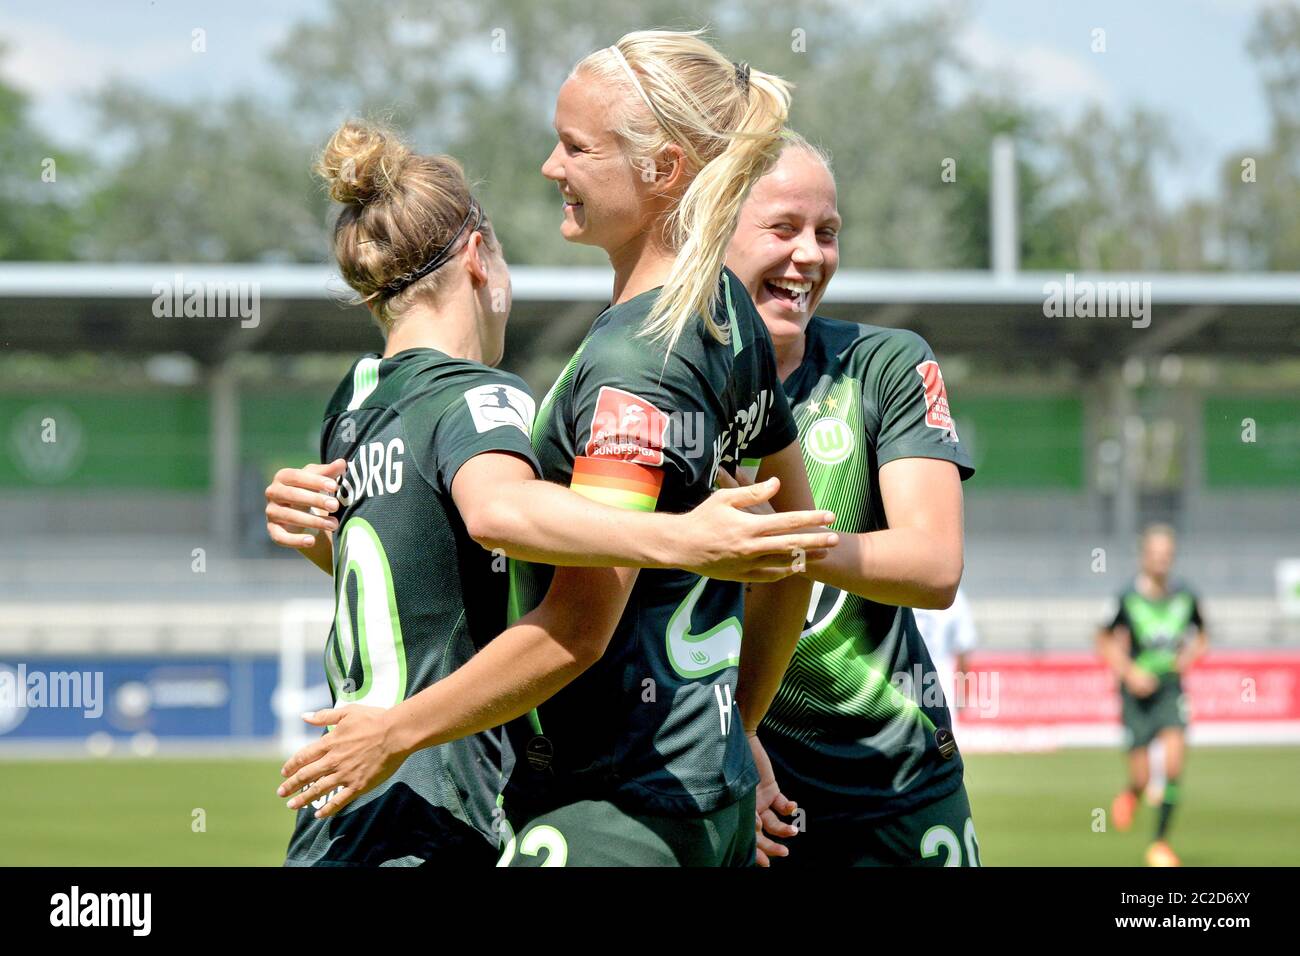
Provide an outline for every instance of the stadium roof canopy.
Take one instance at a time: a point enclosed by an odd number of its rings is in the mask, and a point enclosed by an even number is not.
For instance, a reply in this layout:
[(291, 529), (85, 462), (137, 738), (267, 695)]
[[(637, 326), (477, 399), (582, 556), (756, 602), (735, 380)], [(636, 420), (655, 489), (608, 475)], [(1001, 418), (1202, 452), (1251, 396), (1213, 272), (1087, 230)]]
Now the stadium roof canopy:
[[(1170, 353), (1254, 359), (1300, 354), (1300, 273), (1216, 274), (1212, 273), (1072, 274), (1032, 272), (951, 271), (947, 272), (842, 270), (834, 279), (819, 311), (834, 318), (914, 329), (946, 353), (975, 354), (1013, 364), (1042, 360), (1071, 363), (1087, 371), (1133, 355)], [(0, 263), (0, 348), (58, 354), (105, 349), (121, 354), (185, 353), (208, 365), (247, 349), (271, 353), (356, 352), (376, 347), (378, 334), (358, 309), (346, 306), (348, 291), (338, 276), (324, 266), (243, 264), (220, 265), (154, 264)], [(517, 357), (572, 349), (608, 298), (612, 275), (604, 268), (514, 268), (510, 355)], [(1149, 282), (1150, 326), (1134, 329), (1132, 317), (1047, 316), (1045, 303), (1054, 291), (1074, 301), (1088, 285), (1100, 292), (1141, 290)], [(188, 317), (164, 314), (197, 286), (216, 295), (242, 289), (246, 303), (257, 302), (256, 316)]]

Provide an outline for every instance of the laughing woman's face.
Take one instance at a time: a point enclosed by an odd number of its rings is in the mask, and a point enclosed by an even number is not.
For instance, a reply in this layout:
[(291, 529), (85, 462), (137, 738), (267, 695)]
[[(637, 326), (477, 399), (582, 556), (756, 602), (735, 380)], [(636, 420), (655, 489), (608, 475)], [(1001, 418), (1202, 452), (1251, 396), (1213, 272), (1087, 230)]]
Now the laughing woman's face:
[(802, 335), (838, 266), (838, 234), (841, 226), (834, 178), (819, 159), (802, 149), (788, 148), (768, 174), (756, 183), (740, 214), (739, 223), (728, 250), (727, 264), (747, 288), (774, 339)]

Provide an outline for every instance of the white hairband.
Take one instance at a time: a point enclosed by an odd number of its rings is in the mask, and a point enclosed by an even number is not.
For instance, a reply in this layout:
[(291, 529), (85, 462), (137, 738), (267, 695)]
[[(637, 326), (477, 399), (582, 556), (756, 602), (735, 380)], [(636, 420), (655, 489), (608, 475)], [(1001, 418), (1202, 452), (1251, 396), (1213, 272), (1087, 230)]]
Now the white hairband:
[(658, 114), (632, 68), (618, 47), (612, 45), (606, 49), (611, 51), (631, 81), (634, 88), (647, 107), (657, 119)]

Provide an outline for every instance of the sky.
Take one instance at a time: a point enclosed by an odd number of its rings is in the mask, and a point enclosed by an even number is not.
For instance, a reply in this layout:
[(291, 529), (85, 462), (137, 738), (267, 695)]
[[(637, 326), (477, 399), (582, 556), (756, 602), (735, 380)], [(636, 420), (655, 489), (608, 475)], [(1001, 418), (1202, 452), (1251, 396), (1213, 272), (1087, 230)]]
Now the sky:
[[(1005, 71), (1021, 94), (1067, 118), (1098, 102), (1113, 113), (1142, 105), (1168, 117), (1182, 149), (1181, 160), (1163, 175), (1160, 184), (1166, 200), (1213, 192), (1213, 176), (1224, 155), (1245, 155), (1251, 144), (1267, 141), (1267, 113), (1259, 78), (1245, 45), (1252, 19), (1262, 5), (1291, 0), (968, 0), (959, 4), (968, 14), (959, 46), (975, 63)], [(237, 90), (276, 91), (276, 79), (269, 55), (298, 22), (323, 10), (324, 0), (13, 0), (4, 0), (0, 10), (0, 40), (10, 48), (0, 72), (30, 95), (36, 121), (62, 143), (86, 146), (96, 135), (82, 97), (114, 76), (177, 99), (228, 94)], [(956, 0), (891, 0), (874, 4), (873, 13), (915, 10), (918, 5), (953, 6)], [(206, 53), (191, 50), (193, 29), (205, 30)], [(1092, 51), (1096, 29), (1105, 30), (1105, 52)]]

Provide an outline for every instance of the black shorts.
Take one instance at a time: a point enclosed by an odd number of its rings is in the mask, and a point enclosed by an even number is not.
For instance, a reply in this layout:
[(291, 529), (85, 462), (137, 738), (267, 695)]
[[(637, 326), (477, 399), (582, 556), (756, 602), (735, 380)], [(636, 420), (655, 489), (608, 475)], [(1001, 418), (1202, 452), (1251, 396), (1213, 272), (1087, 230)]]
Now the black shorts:
[(789, 846), (789, 856), (772, 860), (773, 868), (789, 866), (830, 868), (896, 866), (981, 866), (981, 857), (967, 794), (963, 785), (951, 793), (932, 802), (891, 817), (813, 823), (796, 836), (782, 842)]
[(1154, 692), (1145, 698), (1134, 697), (1126, 688), (1121, 688), (1121, 718), (1125, 734), (1126, 747), (1131, 750), (1145, 748), (1151, 744), (1160, 731), (1170, 728), (1184, 729), (1188, 723), (1188, 703), (1179, 678), (1174, 674), (1172, 678), (1164, 677)]
[(585, 800), (563, 805), (522, 821), (509, 820), (503, 853), (497, 867), (585, 866), (730, 867), (755, 865), (755, 798), (752, 790), (735, 803), (703, 815), (656, 815), (631, 812), (605, 800)]

